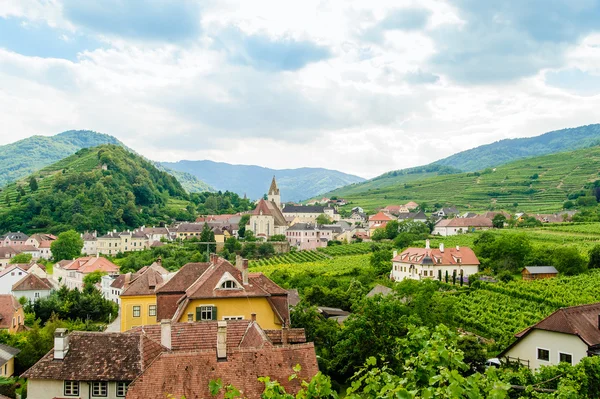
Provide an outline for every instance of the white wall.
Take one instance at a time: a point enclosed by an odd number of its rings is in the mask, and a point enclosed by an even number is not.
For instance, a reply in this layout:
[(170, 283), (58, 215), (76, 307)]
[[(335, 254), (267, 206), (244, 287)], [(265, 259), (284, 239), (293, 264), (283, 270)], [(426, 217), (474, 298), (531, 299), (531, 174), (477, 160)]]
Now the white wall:
[[(17, 298), (25, 297), (27, 299), (32, 302), (34, 302), (39, 299), (44, 298), (50, 295), (51, 290), (29, 290), (25, 291), (13, 291), (12, 294)], [(36, 292), (37, 294), (39, 296), (36, 296)]]
[(28, 273), (18, 268), (15, 269), (1, 277), (0, 278), (0, 294), (12, 294), (12, 286), (17, 282), (24, 278)]
[[(64, 391), (64, 381), (55, 380), (29, 379), (27, 384), (28, 398), (35, 399), (42, 399), (65, 398)], [(94, 398), (90, 393), (91, 383), (85, 382), (80, 382), (80, 387), (79, 396), (70, 396), (70, 398)], [(116, 396), (116, 382), (109, 382), (108, 387), (108, 396), (102, 399), (124, 399)]]
[[(559, 363), (559, 352), (571, 354), (573, 358), (573, 364), (577, 364), (583, 358), (587, 356), (588, 347), (581, 339), (574, 335), (542, 330), (534, 330), (522, 339), (504, 355), (514, 358), (524, 359), (530, 361), (530, 368), (537, 369), (541, 366), (556, 365)], [(537, 348), (541, 348), (549, 350), (550, 354), (550, 361), (537, 360)]]
[(426, 279), (438, 279), (439, 270), (442, 274), (442, 279), (444, 279), (446, 271), (448, 272), (450, 282), (454, 271), (456, 270), (457, 282), (459, 281), (461, 269), (463, 272), (463, 276), (469, 276), (478, 272), (479, 268), (478, 265), (467, 265), (463, 264), (459, 265), (438, 265), (424, 266), (417, 264), (411, 269), (411, 264), (400, 262), (393, 262), (393, 266), (391, 274), (391, 278), (396, 281), (400, 281), (406, 279), (413, 279), (417, 280)]

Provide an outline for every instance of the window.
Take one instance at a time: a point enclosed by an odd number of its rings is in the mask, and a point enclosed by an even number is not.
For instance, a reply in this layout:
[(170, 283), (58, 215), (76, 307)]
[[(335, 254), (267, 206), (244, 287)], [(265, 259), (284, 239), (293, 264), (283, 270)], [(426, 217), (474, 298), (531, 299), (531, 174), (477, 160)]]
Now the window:
[(537, 348), (537, 359), (540, 360), (545, 361), (549, 361), (550, 359), (550, 354), (549, 350), (540, 348)]
[(221, 287), (223, 289), (233, 289), (237, 288), (237, 283), (236, 285), (235, 281), (229, 280), (222, 282)]
[(4, 370), (3, 374), (6, 375), (7, 375), (7, 364), (4, 365)]
[(244, 317), (242, 316), (224, 316), (223, 319), (224, 321), (237, 320), (244, 320)]
[(216, 307), (212, 306), (201, 306), (196, 308), (196, 321), (216, 320)]
[(12, 320), (12, 324), (14, 328), (16, 325), (16, 320), (13, 316)]
[(572, 356), (571, 354), (563, 353), (559, 352), (559, 362), (564, 362), (568, 363), (572, 365)]
[(149, 316), (156, 316), (156, 313), (157, 305), (149, 305)]
[(21, 317), (22, 316), (18, 315), (18, 323), (16, 324), (20, 325), (21, 323)]
[(141, 306), (133, 306), (133, 317), (140, 317), (141, 310)]
[(129, 383), (127, 382), (117, 382), (116, 385), (116, 396), (119, 397), (125, 397), (126, 395)]
[(192, 322), (193, 320), (193, 313), (188, 313), (187, 316), (187, 320), (188, 322)]
[(77, 381), (64, 381), (64, 395), (67, 396), (79, 396), (79, 382)]
[(92, 382), (92, 396), (95, 397), (106, 397), (107, 395), (108, 388), (108, 384), (105, 380), (100, 382)]

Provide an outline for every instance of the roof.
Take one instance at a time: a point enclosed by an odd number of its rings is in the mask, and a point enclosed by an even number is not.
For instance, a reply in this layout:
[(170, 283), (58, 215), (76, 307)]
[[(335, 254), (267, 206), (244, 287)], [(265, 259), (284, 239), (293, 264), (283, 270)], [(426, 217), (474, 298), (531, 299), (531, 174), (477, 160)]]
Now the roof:
[(13, 264), (11, 265), (10, 265), (0, 272), (0, 277), (2, 277), (6, 275), (16, 269), (17, 269), (27, 274), (27, 271), (18, 264)]
[(369, 217), (369, 221), (390, 221), (394, 219), (387, 214), (383, 212), (378, 212), (378, 213)]
[(39, 251), (37, 250), (39, 249), (32, 245), (11, 245), (12, 248), (17, 252), (34, 252)]
[(409, 209), (414, 209), (418, 207), (419, 205), (419, 204), (413, 201), (409, 201), (409, 202), (405, 204), (405, 208), (406, 207)]
[(318, 229), (317, 225), (313, 223), (295, 223), (286, 230), (289, 231), (313, 231)]
[(288, 302), (289, 306), (296, 306), (301, 300), (299, 293), (297, 289), (289, 289), (287, 290), (288, 294)]
[(0, 345), (0, 366), (6, 363), (11, 359), (15, 357), (19, 352), (20, 354), (20, 349), (14, 348), (7, 345), (1, 344)]
[(177, 227), (176, 231), (179, 232), (202, 232), (204, 225), (204, 223), (182, 223)]
[(252, 213), (252, 215), (268, 215), (273, 216), (274, 220), (275, 226), (288, 226), (284, 216), (282, 212), (279, 208), (274, 202), (262, 199), (258, 201), (258, 202), (256, 207)]
[(553, 266), (528, 266), (523, 269), (523, 270), (527, 270), (530, 274), (558, 274), (558, 273), (557, 269)]
[(337, 213), (336, 209), (325, 206), (307, 205), (306, 206), (300, 205), (286, 205), (281, 212), (286, 213), (320, 213), (318, 214), (324, 213), (326, 209), (330, 209), (334, 210), (334, 213)]
[(0, 247), (0, 258), (5, 259), (17, 254), (17, 251), (10, 247)]
[(459, 249), (453, 247), (447, 248), (442, 253), (440, 249), (414, 248), (409, 248), (404, 251), (392, 259), (393, 262), (416, 264), (423, 264), (424, 259), (426, 263), (429, 259), (433, 260), (433, 264), (441, 266), (446, 265), (456, 265), (460, 264), (465, 265), (479, 265), (480, 263), (477, 257), (471, 248), (465, 247), (459, 247)]
[(2, 240), (3, 240), (7, 238), (11, 241), (26, 241), (30, 237), (23, 233), (19, 232), (9, 232), (1, 236)]
[(32, 263), (24, 264), (14, 264), (17, 266), (26, 271), (29, 271), (32, 267), (36, 266), (45, 271), (46, 271), (46, 267), (42, 264), (40, 263), (30, 262)]
[(12, 320), (14, 314), (18, 309), (22, 307), (18, 301), (13, 295), (9, 294), (0, 294), (0, 328), (3, 329), (10, 328)]
[(69, 263), (63, 265), (62, 261), (58, 263), (61, 267), (67, 270), (75, 270), (85, 274), (91, 273), (97, 271), (109, 273), (115, 273), (119, 271), (119, 267), (111, 262), (107, 259), (103, 257), (98, 256), (94, 257), (82, 257), (69, 262)]
[(475, 217), (473, 218), (461, 218), (443, 219), (439, 221), (436, 225), (436, 227), (466, 227), (464, 228), (473, 227), (494, 227), (491, 219), (483, 217)]
[(185, 293), (188, 287), (202, 275), (209, 267), (211, 263), (188, 263), (181, 267), (170, 280), (156, 290), (157, 293)]
[(68, 334), (69, 348), (63, 360), (54, 360), (54, 350), (50, 351), (39, 361), (21, 376), (25, 378), (38, 379), (93, 381), (131, 381), (141, 374), (145, 367), (164, 349), (161, 345), (138, 332), (130, 334), (100, 332), (88, 332), (76, 331)]
[(279, 195), (280, 193), (280, 191), (277, 185), (276, 180), (274, 175), (268, 192), (269, 195)]
[(326, 307), (320, 306), (318, 307), (317, 308), (318, 312), (322, 314), (327, 318), (341, 316), (347, 316), (351, 313), (338, 308)]
[(427, 219), (427, 215), (422, 211), (418, 212), (403, 213), (399, 214), (398, 219), (407, 220), (411, 220), (419, 219), (417, 220)]
[(367, 294), (367, 297), (373, 297), (379, 294), (385, 296), (389, 294), (394, 291), (392, 289), (382, 285), (378, 284)]
[(12, 291), (22, 291), (45, 290), (51, 290), (52, 286), (48, 280), (49, 279), (43, 279), (32, 273), (27, 275), (22, 279), (16, 283), (12, 287)]
[(82, 234), (81, 238), (85, 241), (96, 241), (97, 239), (97, 233), (95, 232), (91, 233), (86, 231), (86, 232)]
[(156, 288), (160, 286), (163, 282), (163, 276), (160, 271), (152, 267), (148, 267), (145, 271), (141, 273), (124, 286), (123, 292), (119, 295), (122, 297), (125, 296), (135, 296), (154, 295)]

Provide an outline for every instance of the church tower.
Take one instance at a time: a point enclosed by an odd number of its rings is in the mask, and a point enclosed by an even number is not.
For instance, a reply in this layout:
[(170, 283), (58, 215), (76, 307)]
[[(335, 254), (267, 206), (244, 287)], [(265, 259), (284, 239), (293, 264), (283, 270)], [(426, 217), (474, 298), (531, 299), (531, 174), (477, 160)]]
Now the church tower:
[(281, 208), (281, 202), (280, 191), (277, 185), (276, 180), (274, 175), (273, 177), (267, 198), (269, 201), (273, 201), (277, 206), (280, 210)]

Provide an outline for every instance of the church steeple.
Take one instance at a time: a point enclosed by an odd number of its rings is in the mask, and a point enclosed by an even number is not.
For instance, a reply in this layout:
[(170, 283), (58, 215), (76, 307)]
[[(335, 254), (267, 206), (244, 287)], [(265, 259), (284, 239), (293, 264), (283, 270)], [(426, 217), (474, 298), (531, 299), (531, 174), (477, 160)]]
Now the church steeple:
[(280, 191), (277, 185), (276, 180), (274, 175), (273, 177), (267, 197), (269, 201), (273, 201), (281, 210), (281, 206)]

